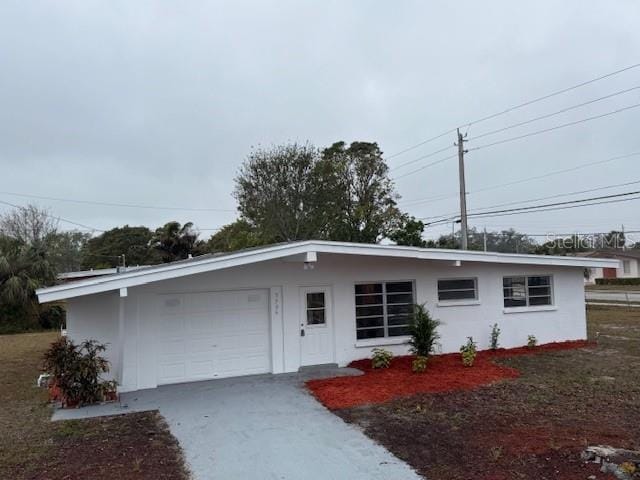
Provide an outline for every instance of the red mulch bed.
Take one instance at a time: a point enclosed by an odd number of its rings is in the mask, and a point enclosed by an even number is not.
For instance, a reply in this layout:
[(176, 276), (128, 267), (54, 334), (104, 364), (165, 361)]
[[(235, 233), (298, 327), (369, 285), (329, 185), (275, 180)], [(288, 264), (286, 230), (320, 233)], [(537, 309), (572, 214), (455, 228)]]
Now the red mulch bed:
[(330, 410), (335, 410), (363, 405), (383, 403), (393, 399), (420, 393), (433, 393), (472, 389), (502, 380), (519, 377), (519, 372), (515, 369), (494, 363), (493, 359), (586, 347), (587, 341), (570, 341), (566, 342), (544, 344), (533, 348), (524, 347), (479, 352), (473, 367), (462, 366), (460, 355), (456, 353), (434, 356), (430, 358), (426, 373), (413, 373), (411, 367), (414, 356), (394, 357), (389, 369), (372, 369), (370, 359), (363, 359), (352, 362), (349, 366), (364, 371), (362, 376), (333, 378), (308, 381), (306, 384), (316, 398)]

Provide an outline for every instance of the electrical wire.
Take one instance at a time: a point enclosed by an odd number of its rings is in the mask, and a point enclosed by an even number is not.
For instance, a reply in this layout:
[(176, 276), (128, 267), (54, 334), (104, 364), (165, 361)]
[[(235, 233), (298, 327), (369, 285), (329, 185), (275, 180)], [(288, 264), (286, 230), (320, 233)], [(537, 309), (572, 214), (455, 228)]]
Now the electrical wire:
[[(579, 165), (565, 169), (557, 170), (543, 174), (525, 178), (509, 182), (489, 186), (468, 192), (467, 195), (483, 192), (505, 187), (516, 185), (557, 175), (571, 172), (597, 165), (603, 164), (618, 160), (640, 155), (640, 151), (630, 153), (588, 163)], [(430, 197), (412, 200), (404, 202), (400, 202), (400, 205), (414, 205), (428, 203), (450, 198), (457, 197), (460, 193), (452, 193), (450, 194), (443, 194), (439, 196)]]
[[(470, 122), (461, 124), (458, 128), (464, 126), (469, 127), (487, 120), (489, 120), (516, 110), (553, 97), (597, 82), (625, 72), (635, 68), (640, 67), (640, 63), (636, 63), (609, 73), (591, 79), (580, 83), (533, 99), (507, 108), (503, 110), (487, 116), (476, 119)], [(444, 136), (456, 131), (456, 128), (453, 128), (392, 154), (385, 157), (388, 159), (394, 158)]]
[[(547, 208), (550, 207), (564, 206), (571, 209), (576, 204), (586, 202), (590, 202), (598, 200), (605, 200), (617, 198), (625, 196), (636, 195), (640, 194), (640, 190), (638, 191), (626, 192), (617, 194), (573, 200), (569, 201), (550, 203), (546, 204), (508, 209), (498, 210), (468, 214), (467, 218), (481, 218), (497, 216), (502, 216), (506, 214), (531, 213), (533, 212), (557, 210), (560, 208)], [(456, 219), (456, 217), (447, 217), (433, 222), (425, 223), (425, 225), (429, 225), (449, 222)], [(602, 204), (615, 202), (602, 202), (579, 205), (580, 206)], [(640, 199), (640, 197), (629, 199), (622, 200), (631, 200)]]
[[(104, 232), (106, 231), (95, 227), (88, 226), (88, 225), (66, 219), (65, 218), (49, 214), (43, 211), (42, 214), (50, 218), (70, 224), (86, 229), (93, 231)], [(13, 208), (24, 209), (25, 207), (8, 202), (0, 200), (0, 204), (2, 204), (13, 207)]]
[(511, 129), (515, 128), (558, 115), (589, 105), (596, 103), (600, 101), (618, 96), (632, 91), (640, 89), (640, 86), (636, 86), (631, 88), (623, 90), (585, 102), (567, 107), (560, 110), (524, 121), (478, 135), (477, 135), (472, 138), (475, 140), (499, 133)]
[(471, 148), (468, 150), (469, 152), (491, 147), (518, 140), (568, 127), (613, 115), (635, 108), (640, 107), (640, 103), (632, 105), (608, 112), (594, 116), (581, 119), (552, 127), (505, 139)]
[(165, 206), (146, 205), (132, 204), (116, 203), (86, 200), (73, 199), (57, 197), (52, 197), (29, 194), (10, 192), (4, 191), (0, 191), (0, 194), (14, 196), (29, 198), (84, 204), (104, 206), (108, 206), (128, 208), (153, 209), (160, 210), (188, 211), (201, 212), (236, 212), (232, 209), (200, 208), (179, 207)]
[[(524, 200), (509, 202), (471, 209), (467, 212), (475, 212), (482, 210), (526, 203), (564, 197), (574, 195), (598, 191), (632, 185), (639, 184), (640, 180), (633, 181), (583, 190), (564, 193)], [(422, 217), (422, 219), (427, 219), (440, 218), (457, 214), (457, 212), (452, 212), (447, 214), (439, 215), (428, 217)]]

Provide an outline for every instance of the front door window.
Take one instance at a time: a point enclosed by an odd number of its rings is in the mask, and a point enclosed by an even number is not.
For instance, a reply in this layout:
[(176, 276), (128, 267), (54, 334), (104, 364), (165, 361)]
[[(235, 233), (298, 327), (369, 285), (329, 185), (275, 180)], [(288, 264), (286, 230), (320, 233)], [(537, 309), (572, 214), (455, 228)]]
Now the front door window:
[(306, 322), (307, 326), (320, 326), (326, 324), (326, 317), (325, 292), (308, 292), (306, 295)]

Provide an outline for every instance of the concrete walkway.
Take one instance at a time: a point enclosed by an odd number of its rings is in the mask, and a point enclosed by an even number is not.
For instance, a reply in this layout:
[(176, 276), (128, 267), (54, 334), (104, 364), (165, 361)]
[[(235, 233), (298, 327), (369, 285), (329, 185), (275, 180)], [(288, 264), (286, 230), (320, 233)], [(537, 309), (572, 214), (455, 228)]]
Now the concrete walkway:
[(334, 369), (329, 371), (313, 371), (292, 375), (270, 375), (236, 378), (167, 386), (123, 395), (122, 404), (103, 405), (72, 410), (58, 410), (54, 415), (54, 420), (121, 414), (129, 411), (159, 410), (166, 419), (172, 432), (183, 448), (189, 466), (196, 480), (242, 480), (254, 478), (264, 480), (417, 480), (421, 478), (406, 464), (352, 426), (347, 424), (320, 405), (304, 388), (303, 381), (309, 378), (356, 373), (347, 369)]

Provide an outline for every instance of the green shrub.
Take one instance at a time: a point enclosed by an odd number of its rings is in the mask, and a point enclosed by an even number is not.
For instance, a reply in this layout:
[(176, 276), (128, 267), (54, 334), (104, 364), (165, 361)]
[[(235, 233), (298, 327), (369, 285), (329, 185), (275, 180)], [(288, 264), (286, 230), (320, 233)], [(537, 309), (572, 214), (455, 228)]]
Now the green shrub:
[(527, 340), (527, 347), (530, 348), (534, 348), (538, 343), (538, 341), (535, 335), (528, 335)]
[(437, 332), (437, 328), (442, 324), (439, 320), (432, 318), (425, 306), (416, 303), (413, 307), (411, 315), (410, 332), (411, 337), (409, 344), (411, 347), (411, 351), (415, 356), (427, 357), (432, 353), (437, 342), (440, 336)]
[(109, 362), (100, 354), (106, 350), (106, 346), (94, 340), (88, 340), (77, 345), (65, 337), (61, 338), (53, 343), (44, 356), (43, 368), (53, 377), (54, 383), (60, 390), (66, 404), (76, 404), (80, 405), (96, 403), (102, 400), (106, 382), (101, 381), (101, 376), (109, 371)]
[(66, 312), (64, 308), (58, 305), (53, 305), (42, 309), (38, 317), (38, 322), (41, 328), (46, 329), (60, 329), (65, 322), (66, 318)]
[(467, 337), (468, 339), (466, 343), (460, 347), (460, 351), (463, 365), (469, 367), (473, 366), (475, 359), (477, 355), (477, 346), (476, 342), (474, 342), (472, 337)]
[(495, 323), (492, 327), (490, 341), (490, 349), (494, 351), (498, 349), (499, 343), (499, 336), (501, 332), (500, 328), (499, 328), (497, 323)]
[(381, 348), (374, 348), (372, 351), (372, 366), (374, 369), (385, 368), (389, 368), (390, 365), (393, 358), (393, 354), (389, 351)]
[(632, 277), (628, 278), (599, 278), (595, 279), (596, 285), (640, 285), (640, 277)]
[(422, 373), (426, 371), (428, 363), (428, 357), (422, 356), (418, 356), (413, 360), (412, 365), (412, 371), (415, 373)]

